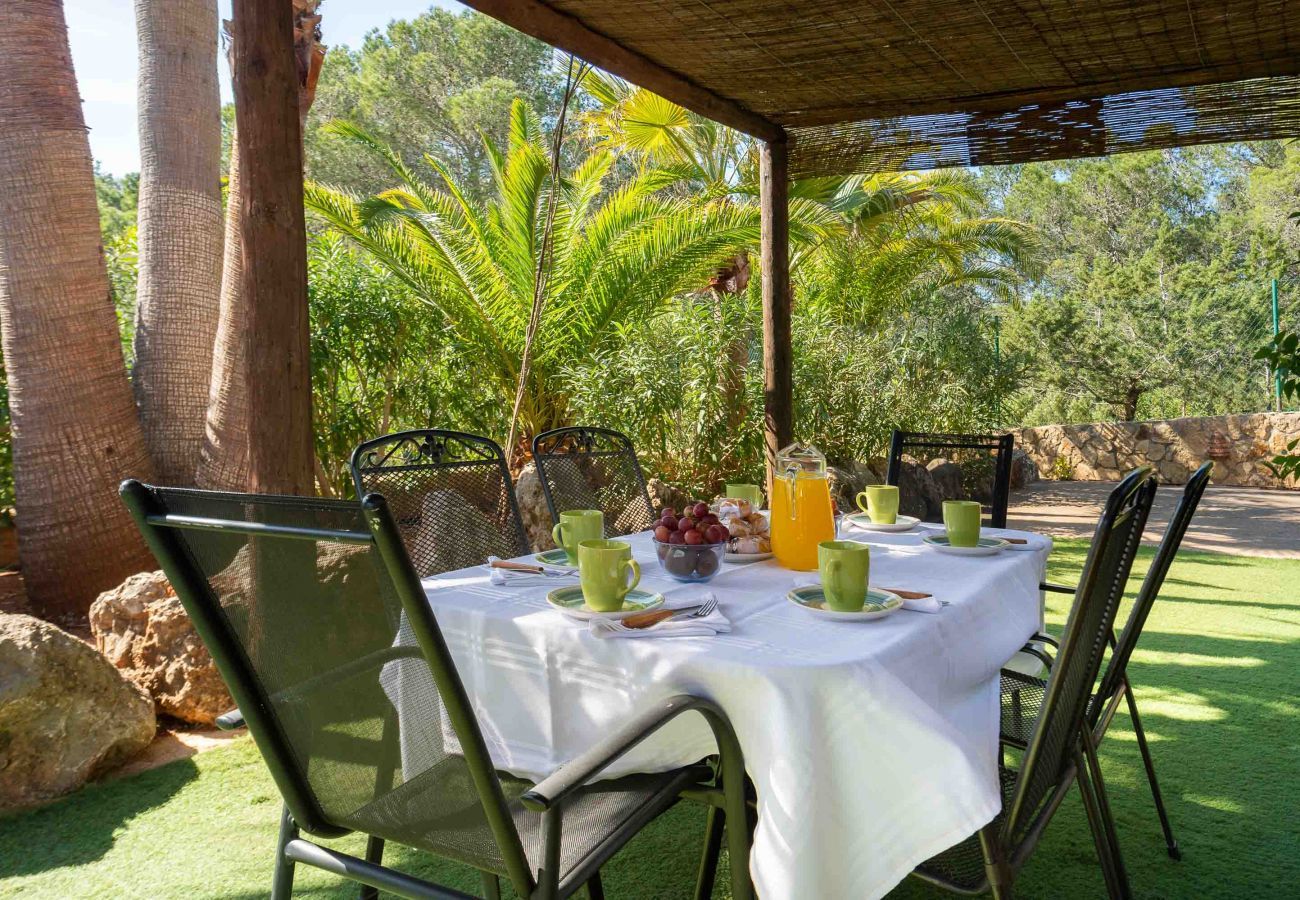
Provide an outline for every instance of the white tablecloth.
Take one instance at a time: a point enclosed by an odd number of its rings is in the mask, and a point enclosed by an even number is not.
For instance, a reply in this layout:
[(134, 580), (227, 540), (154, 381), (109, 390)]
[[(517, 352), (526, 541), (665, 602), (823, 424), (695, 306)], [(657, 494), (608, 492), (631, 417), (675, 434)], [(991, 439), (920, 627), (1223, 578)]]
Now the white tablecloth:
[[(866, 898), (884, 895), (917, 864), (988, 823), (1001, 807), (997, 784), (998, 670), (1039, 626), (1041, 604), (1038, 586), (1051, 544), (1041, 537), (1030, 551), (1005, 551), (989, 559), (948, 556), (920, 544), (922, 530), (900, 535), (867, 535), (848, 527), (841, 536), (872, 541), (871, 583), (933, 593), (950, 604), (935, 614), (902, 610), (882, 620), (854, 623), (822, 621), (785, 600), (786, 591), (816, 574), (790, 572), (772, 561), (728, 566), (708, 585), (681, 585), (662, 574), (647, 533), (629, 538), (643, 572), (642, 587), (663, 592), (672, 602), (712, 589), (734, 626), (730, 635), (652, 640), (599, 639), (546, 605), (546, 591), (571, 581), (540, 578), (493, 586), (483, 568), (427, 578), (425, 588), (498, 766), (527, 778), (542, 778), (652, 702), (683, 691), (713, 698), (731, 718), (757, 791), (759, 814), (750, 872), (764, 900), (813, 897)], [(703, 718), (689, 713), (643, 744), (607, 774), (660, 770), (696, 761), (716, 749)]]

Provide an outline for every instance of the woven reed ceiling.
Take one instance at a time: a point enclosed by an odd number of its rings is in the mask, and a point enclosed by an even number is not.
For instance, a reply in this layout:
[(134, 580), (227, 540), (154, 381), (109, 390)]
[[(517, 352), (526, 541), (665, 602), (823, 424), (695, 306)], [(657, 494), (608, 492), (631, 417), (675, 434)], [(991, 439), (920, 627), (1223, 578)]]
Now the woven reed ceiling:
[(801, 0), (465, 0), (468, 4), (699, 111), (756, 133), (777, 125), (789, 133), (792, 176), (886, 169), (1010, 163), (1212, 142), (1300, 135), (1300, 0)]

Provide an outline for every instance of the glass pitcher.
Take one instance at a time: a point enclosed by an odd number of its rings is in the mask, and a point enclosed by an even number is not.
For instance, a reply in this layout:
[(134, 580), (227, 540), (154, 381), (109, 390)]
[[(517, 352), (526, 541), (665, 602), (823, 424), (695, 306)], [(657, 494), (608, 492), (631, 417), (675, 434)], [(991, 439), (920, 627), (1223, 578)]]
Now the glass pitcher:
[(835, 538), (835, 523), (827, 476), (827, 458), (814, 446), (796, 442), (777, 453), (770, 498), (772, 547), (777, 560), (785, 567), (796, 570), (810, 571), (818, 569), (818, 543)]

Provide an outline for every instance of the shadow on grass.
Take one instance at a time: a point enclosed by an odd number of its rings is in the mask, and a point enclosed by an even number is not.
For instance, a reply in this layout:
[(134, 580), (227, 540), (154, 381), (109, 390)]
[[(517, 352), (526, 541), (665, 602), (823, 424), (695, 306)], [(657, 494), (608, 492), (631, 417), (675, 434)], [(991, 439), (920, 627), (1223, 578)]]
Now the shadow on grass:
[(86, 864), (98, 860), (112, 848), (116, 833), (139, 814), (162, 805), (198, 776), (198, 768), (191, 759), (183, 759), (135, 776), (90, 785), (70, 796), (28, 813), (0, 821), (0, 879), (35, 874), (58, 868)]

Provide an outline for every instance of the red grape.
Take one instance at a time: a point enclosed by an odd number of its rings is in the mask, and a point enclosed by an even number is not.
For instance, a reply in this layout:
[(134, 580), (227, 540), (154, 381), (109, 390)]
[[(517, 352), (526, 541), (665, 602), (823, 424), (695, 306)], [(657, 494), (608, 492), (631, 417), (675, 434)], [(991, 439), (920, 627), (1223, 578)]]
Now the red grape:
[(727, 527), (717, 523), (708, 526), (706, 537), (708, 543), (714, 544), (721, 543), (727, 540), (730, 535)]
[(709, 513), (700, 520), (702, 524), (709, 525), (719, 524), (720, 520), (716, 514)]
[(677, 526), (677, 518), (666, 515), (661, 518), (657, 524), (667, 528), (670, 530), (675, 530)]
[(677, 529), (682, 532), (685, 532), (694, 528), (695, 526), (695, 520), (687, 516), (683, 516), (677, 523)]
[(669, 535), (668, 542), (671, 544), (681, 544), (685, 543), (683, 533), (679, 531), (674, 531)]
[(701, 519), (708, 515), (710, 511), (707, 503), (701, 501), (696, 503), (691, 511), (696, 519)]
[(675, 508), (671, 506), (665, 506), (661, 511), (661, 518), (667, 519), (670, 518), (675, 520), (677, 517)]
[(698, 545), (702, 544), (706, 541), (700, 531), (692, 528), (684, 533), (684, 540), (687, 545)]
[(665, 542), (669, 540), (670, 535), (672, 532), (665, 526), (662, 524), (655, 529), (655, 539), (661, 542)]

